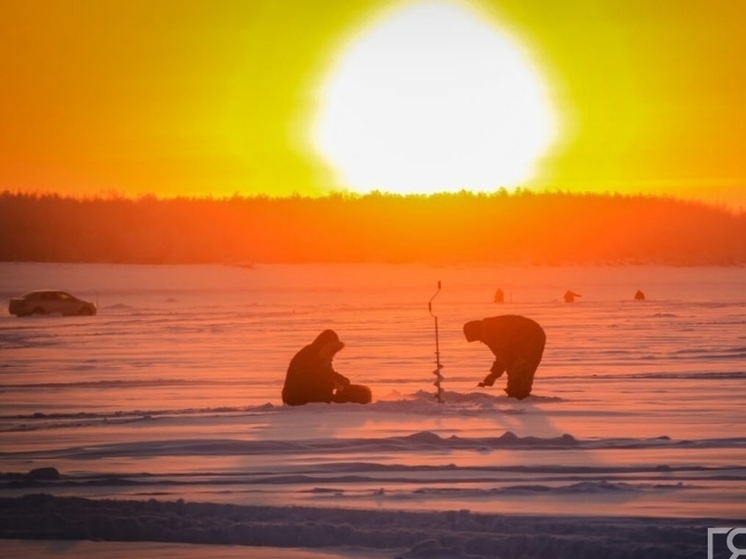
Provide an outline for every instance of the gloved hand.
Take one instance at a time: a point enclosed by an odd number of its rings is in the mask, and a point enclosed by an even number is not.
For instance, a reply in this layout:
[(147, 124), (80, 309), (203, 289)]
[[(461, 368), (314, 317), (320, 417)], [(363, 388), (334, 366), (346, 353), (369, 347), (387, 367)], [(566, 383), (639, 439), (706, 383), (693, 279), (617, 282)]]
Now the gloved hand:
[(496, 380), (502, 376), (505, 371), (505, 367), (497, 360), (495, 360), (490, 370), (490, 374), (485, 377), (483, 381), (478, 384), (478, 387), (493, 386)]
[(482, 387), (489, 386), (493, 386), (495, 381), (497, 377), (496, 377), (492, 374), (486, 376), (482, 382), (478, 383), (478, 386), (484, 388)]
[(351, 383), (349, 379), (338, 373), (337, 372), (337, 376), (335, 380), (335, 390), (343, 390), (349, 387)]

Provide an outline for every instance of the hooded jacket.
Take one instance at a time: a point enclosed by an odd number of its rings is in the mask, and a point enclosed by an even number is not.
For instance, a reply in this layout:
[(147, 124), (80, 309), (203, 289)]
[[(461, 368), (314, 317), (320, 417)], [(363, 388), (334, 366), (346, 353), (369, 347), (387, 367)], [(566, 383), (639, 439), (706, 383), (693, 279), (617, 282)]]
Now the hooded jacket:
[(335, 354), (343, 348), (344, 344), (333, 330), (324, 330), (313, 342), (300, 350), (293, 358), (288, 367), (282, 393), (282, 399), (285, 404), (292, 405), (301, 405), (312, 402), (331, 402), (336, 389), (349, 386), (350, 382), (346, 377), (333, 370), (332, 361)]
[(490, 373), (478, 386), (492, 386), (496, 379), (500, 378), (505, 371), (508, 375), (508, 386), (506, 390), (509, 396), (521, 399), (530, 394), (535, 372), (542, 358), (546, 339), (545, 333), (541, 326), (533, 320), (519, 315), (503, 315), (467, 322), (463, 328), (464, 334), (468, 342), (480, 341), (489, 347), (495, 358)]
[(469, 322), (464, 325), (464, 333), (467, 341), (471, 342), (479, 340), (489, 347), (495, 356), (499, 360), (508, 368), (519, 360), (535, 361), (537, 366), (542, 357), (545, 341), (545, 333), (539, 324), (533, 320), (519, 315), (502, 315)]

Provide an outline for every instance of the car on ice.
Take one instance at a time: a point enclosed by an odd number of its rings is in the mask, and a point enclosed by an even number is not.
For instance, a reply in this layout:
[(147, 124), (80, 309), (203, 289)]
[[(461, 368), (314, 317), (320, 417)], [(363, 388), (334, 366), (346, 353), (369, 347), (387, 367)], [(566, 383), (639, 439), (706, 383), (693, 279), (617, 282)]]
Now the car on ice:
[(41, 290), (30, 292), (22, 297), (9, 299), (9, 313), (18, 316), (38, 315), (58, 313), (65, 316), (76, 315), (91, 316), (96, 314), (97, 308), (93, 303), (79, 299), (67, 292), (55, 290)]

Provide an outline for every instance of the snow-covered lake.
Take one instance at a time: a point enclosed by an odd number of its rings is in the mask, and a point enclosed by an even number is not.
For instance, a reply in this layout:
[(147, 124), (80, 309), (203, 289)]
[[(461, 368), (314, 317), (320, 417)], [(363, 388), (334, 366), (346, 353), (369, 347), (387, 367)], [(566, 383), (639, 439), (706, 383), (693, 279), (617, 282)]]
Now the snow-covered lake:
[[(143, 528), (144, 518), (164, 519), (175, 512), (139, 512), (129, 500), (175, 507), (209, 503), (214, 535), (202, 535), (210, 550), (230, 556), (226, 543), (269, 547), (277, 557), (597, 557), (599, 553), (660, 557), (706, 557), (707, 526), (746, 526), (746, 269), (649, 267), (437, 267), (409, 265), (136, 266), (132, 265), (0, 263), (0, 295), (5, 300), (37, 288), (63, 289), (99, 304), (97, 317), (15, 317), (0, 310), (0, 495), (3, 517), (49, 518), (46, 507), (68, 507), (85, 527), (82, 537), (64, 527), (37, 533), (5, 531), (2, 537), (88, 539), (123, 539), (198, 543), (186, 523), (154, 531)], [(464, 322), (499, 314), (525, 314), (541, 323), (548, 341), (531, 397), (521, 402), (505, 398), (502, 378), (490, 389), (476, 388), (493, 361), (487, 346), (467, 343), (461, 331)], [(279, 399), (285, 370), (294, 353), (325, 328), (334, 328), (347, 345), (334, 361), (338, 372), (373, 388), (374, 402), (368, 406), (315, 404), (297, 408), (284, 407)], [(435, 400), (435, 320), (427, 308), (440, 280), (443, 287), (431, 303), (438, 325), (445, 402)], [(127, 517), (131, 524), (117, 536), (99, 532), (95, 518)], [(31, 481), (18, 475), (43, 466), (57, 468), (60, 479)], [(259, 519), (234, 517), (249, 510), (274, 518), (262, 537), (252, 535)], [(15, 499), (40, 493), (92, 499), (88, 501)], [(15, 541), (17, 556), (50, 549)], [(116, 499), (114, 511), (88, 510), (104, 499)], [(583, 295), (571, 304), (561, 299), (568, 288)], [(492, 302), (498, 286), (505, 292), (505, 303)], [(229, 522), (234, 539), (224, 539)], [(647, 300), (634, 301), (638, 288)], [(109, 556), (101, 543), (97, 555)]]

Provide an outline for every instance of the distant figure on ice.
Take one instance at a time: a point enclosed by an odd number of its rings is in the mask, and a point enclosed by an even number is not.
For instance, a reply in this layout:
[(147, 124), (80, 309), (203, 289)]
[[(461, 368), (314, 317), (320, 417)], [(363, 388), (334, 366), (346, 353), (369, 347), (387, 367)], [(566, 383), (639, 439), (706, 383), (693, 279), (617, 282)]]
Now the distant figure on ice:
[(504, 301), (504, 293), (502, 289), (501, 288), (497, 288), (494, 295), (494, 302), (497, 303), (503, 303)]
[(535, 372), (542, 358), (546, 337), (544, 331), (538, 323), (528, 318), (517, 315), (503, 315), (467, 322), (463, 328), (464, 334), (468, 342), (480, 341), (489, 347), (495, 357), (490, 373), (479, 383), (479, 387), (490, 386), (507, 371), (507, 386), (505, 390), (509, 397), (523, 399), (530, 395)]
[(574, 302), (576, 297), (581, 297), (581, 295), (569, 290), (564, 294), (564, 300), (566, 303), (570, 303)]
[(637, 291), (635, 294), (634, 299), (638, 301), (644, 301), (645, 299), (645, 295), (641, 290), (637, 290)]
[(324, 330), (312, 343), (302, 348), (292, 359), (287, 370), (282, 396), (283, 403), (294, 406), (315, 402), (339, 403), (350, 402), (366, 404), (372, 400), (371, 390), (366, 386), (351, 384), (347, 378), (333, 369), (332, 362), (335, 355), (345, 346), (334, 330)]

